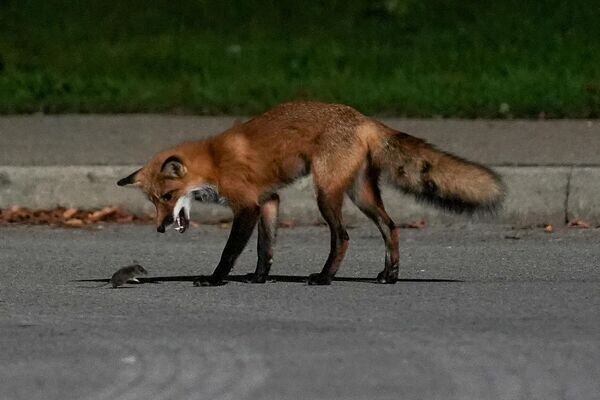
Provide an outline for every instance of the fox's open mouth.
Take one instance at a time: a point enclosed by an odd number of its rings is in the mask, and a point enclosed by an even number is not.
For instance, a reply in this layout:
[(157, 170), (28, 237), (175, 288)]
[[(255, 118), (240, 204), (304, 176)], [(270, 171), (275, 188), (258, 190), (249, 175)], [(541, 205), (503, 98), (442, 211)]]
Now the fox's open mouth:
[(181, 233), (185, 232), (189, 226), (190, 222), (190, 217), (191, 199), (193, 193), (189, 192), (185, 195), (180, 197), (177, 201), (173, 210), (173, 218), (175, 225), (175, 229)]
[(175, 220), (175, 229), (180, 233), (182, 233), (186, 231), (186, 230), (189, 226), (189, 220), (186, 215), (185, 208), (182, 208), (177, 216)]

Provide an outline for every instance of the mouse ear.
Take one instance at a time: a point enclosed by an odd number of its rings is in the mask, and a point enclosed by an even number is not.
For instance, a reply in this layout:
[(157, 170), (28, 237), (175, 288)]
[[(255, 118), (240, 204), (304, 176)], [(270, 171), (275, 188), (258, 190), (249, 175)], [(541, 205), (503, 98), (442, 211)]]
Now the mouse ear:
[(141, 183), (139, 179), (139, 173), (142, 169), (140, 168), (128, 176), (119, 180), (117, 183), (118, 186), (134, 185), (137, 186)]
[(164, 177), (173, 179), (177, 179), (182, 177), (186, 174), (187, 170), (180, 158), (176, 156), (169, 156), (163, 163), (161, 169), (161, 173)]

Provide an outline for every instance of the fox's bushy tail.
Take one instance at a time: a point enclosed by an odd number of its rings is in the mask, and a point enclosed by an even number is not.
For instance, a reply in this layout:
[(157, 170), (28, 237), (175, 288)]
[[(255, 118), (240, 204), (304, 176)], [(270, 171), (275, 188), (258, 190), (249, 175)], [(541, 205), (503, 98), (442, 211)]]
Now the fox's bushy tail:
[(465, 160), (453, 155), (439, 150), (425, 141), (399, 132), (389, 136), (384, 144), (375, 157), (382, 171), (382, 176), (392, 185), (420, 200), (444, 209), (458, 213), (488, 212), (493, 213), (501, 206), (504, 197), (505, 187), (500, 177), (487, 167)]

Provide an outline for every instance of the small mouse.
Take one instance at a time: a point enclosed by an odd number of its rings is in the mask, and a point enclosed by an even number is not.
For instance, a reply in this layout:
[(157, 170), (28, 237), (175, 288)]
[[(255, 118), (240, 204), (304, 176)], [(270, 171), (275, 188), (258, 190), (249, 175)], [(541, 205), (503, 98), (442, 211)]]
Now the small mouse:
[(111, 284), (114, 289), (131, 281), (132, 282), (139, 283), (141, 282), (135, 278), (141, 275), (146, 275), (148, 274), (147, 270), (138, 264), (133, 264), (121, 268), (114, 273), (111, 278), (110, 281), (105, 284), (97, 287), (102, 287)]

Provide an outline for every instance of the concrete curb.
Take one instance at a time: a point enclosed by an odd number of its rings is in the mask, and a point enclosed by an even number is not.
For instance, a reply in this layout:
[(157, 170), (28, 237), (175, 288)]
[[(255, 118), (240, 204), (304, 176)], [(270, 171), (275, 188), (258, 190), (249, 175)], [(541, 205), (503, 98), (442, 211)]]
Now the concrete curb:
[[(246, 118), (226, 117), (176, 116), (154, 115), (60, 115), (48, 116), (0, 116), (0, 165), (29, 166), (47, 166), (102, 165), (107, 166), (145, 164), (153, 154), (170, 146), (187, 141), (204, 139), (231, 127), (235, 122)], [(427, 140), (441, 149), (482, 164), (494, 166), (600, 166), (600, 121), (590, 120), (551, 120), (541, 121), (519, 120), (424, 120), (389, 118), (381, 121), (399, 130)]]
[[(115, 181), (139, 167), (132, 166), (0, 166), (0, 209), (16, 205), (34, 208), (50, 208), (58, 205), (87, 208), (111, 205), (123, 207), (137, 214), (154, 212), (153, 207), (138, 190), (118, 188)], [(503, 210), (491, 220), (515, 224), (560, 223), (577, 218), (593, 223), (600, 223), (600, 205), (596, 199), (600, 198), (600, 185), (589, 184), (600, 181), (600, 167), (560, 167), (498, 167), (494, 169), (504, 177), (508, 192)], [(386, 208), (397, 223), (408, 222), (424, 219), (431, 223), (449, 223), (463, 221), (465, 217), (455, 216), (418, 204), (410, 198), (386, 187), (383, 192)], [(315, 223), (321, 220), (318, 212), (310, 179), (304, 179), (280, 192), (282, 199), (281, 218), (303, 224)], [(198, 204), (193, 213), (194, 219), (204, 222), (214, 222), (231, 217), (231, 212), (227, 208)], [(348, 223), (355, 223), (363, 220), (364, 216), (348, 201), (345, 206), (345, 218)]]

